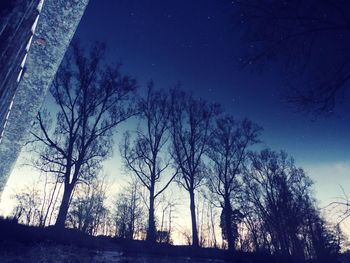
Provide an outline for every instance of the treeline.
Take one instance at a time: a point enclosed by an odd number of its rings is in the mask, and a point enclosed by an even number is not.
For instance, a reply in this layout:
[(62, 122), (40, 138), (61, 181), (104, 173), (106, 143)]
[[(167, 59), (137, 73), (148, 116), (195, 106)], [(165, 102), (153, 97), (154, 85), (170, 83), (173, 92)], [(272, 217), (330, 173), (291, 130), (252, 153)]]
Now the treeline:
[[(221, 246), (230, 250), (252, 251), (272, 254), (293, 259), (295, 263), (310, 260), (333, 263), (340, 249), (342, 237), (339, 227), (332, 226), (323, 219), (312, 194), (312, 182), (301, 168), (297, 167), (289, 154), (268, 149), (258, 150), (262, 128), (248, 119), (238, 119), (225, 112), (219, 104), (208, 102), (178, 88), (166, 90), (156, 89), (151, 82), (143, 92), (136, 93), (137, 83), (135, 79), (120, 72), (120, 68), (107, 65), (105, 58), (105, 46), (98, 44), (87, 51), (75, 43), (67, 55), (58, 72), (50, 91), (56, 105), (54, 119), (45, 109), (38, 113), (29, 144), (34, 157), (33, 165), (45, 175), (45, 189), (39, 198), (37, 189), (31, 189), (17, 195), (18, 204), (14, 211), (14, 217), (25, 223), (45, 226), (54, 223), (56, 227), (72, 227), (93, 235), (102, 234), (132, 239), (145, 239), (150, 242), (172, 242), (174, 202), (163, 200), (169, 186), (175, 184), (184, 189), (190, 201), (188, 207), (191, 217), (191, 245), (195, 247), (205, 245), (204, 236), (209, 240), (206, 245)], [(123, 136), (119, 146), (119, 152), (132, 179), (129, 184), (115, 199), (111, 208), (106, 205), (107, 186), (100, 177), (102, 162), (111, 156), (114, 135), (120, 125), (132, 117), (140, 122), (136, 129), (127, 131)], [(216, 240), (215, 225), (219, 221), (223, 243)], [(156, 206), (160, 201), (161, 207), (160, 218), (156, 218)], [(206, 207), (205, 214), (199, 212), (199, 203)]]

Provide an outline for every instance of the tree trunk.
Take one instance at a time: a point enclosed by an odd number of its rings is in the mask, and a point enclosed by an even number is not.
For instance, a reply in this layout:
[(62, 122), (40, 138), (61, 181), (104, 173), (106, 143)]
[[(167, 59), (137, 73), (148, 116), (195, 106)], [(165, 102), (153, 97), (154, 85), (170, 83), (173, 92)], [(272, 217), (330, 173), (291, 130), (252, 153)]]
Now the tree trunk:
[[(56, 190), (58, 183), (58, 177), (55, 183), (54, 189), (52, 190), (51, 197), (50, 197), (46, 212), (44, 218), (44, 225), (45, 227), (46, 223), (49, 213), (51, 206), (53, 202), (54, 196), (56, 192)], [(50, 220), (49, 223), (47, 224), (50, 224)], [(54, 209), (54, 208), (55, 207), (51, 208)]]
[(296, 234), (293, 234), (298, 232), (296, 231), (295, 231), (292, 235), (292, 244), (293, 248), (292, 253), (294, 263), (295, 262), (305, 262), (305, 257), (303, 252), (303, 248)]
[(149, 242), (156, 242), (156, 230), (155, 226), (154, 209), (154, 200), (155, 202), (154, 193), (154, 188), (152, 187), (150, 191), (149, 206), (149, 212), (148, 227), (146, 240)]
[(229, 198), (225, 198), (224, 202), (224, 214), (226, 238), (227, 238), (228, 246), (229, 251), (234, 251), (235, 249), (235, 237), (233, 236), (232, 221), (232, 209), (231, 204)]
[(190, 209), (191, 213), (192, 231), (192, 246), (195, 247), (199, 247), (198, 231), (197, 226), (196, 216), (195, 205), (195, 200), (194, 189), (192, 189), (189, 191), (190, 195)]
[(65, 223), (69, 207), (70, 198), (71, 198), (72, 191), (74, 187), (72, 184), (68, 184), (66, 185), (65, 186), (64, 191), (60, 207), (59, 211), (55, 225), (55, 227), (62, 228), (66, 227), (65, 226)]

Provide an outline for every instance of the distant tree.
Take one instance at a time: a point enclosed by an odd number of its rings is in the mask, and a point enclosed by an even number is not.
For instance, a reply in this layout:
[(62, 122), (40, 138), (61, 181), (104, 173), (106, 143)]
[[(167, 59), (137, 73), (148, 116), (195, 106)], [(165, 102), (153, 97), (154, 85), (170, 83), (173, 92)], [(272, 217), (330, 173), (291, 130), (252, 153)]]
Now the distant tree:
[(162, 243), (171, 244), (172, 243), (170, 235), (170, 232), (166, 230), (157, 230), (157, 234), (156, 232), (157, 237), (157, 241), (158, 243)]
[(181, 231), (180, 232), (186, 245), (191, 246), (192, 242), (192, 239), (191, 230), (186, 228)]
[(207, 153), (212, 162), (212, 169), (211, 174), (208, 178), (207, 183), (210, 192), (214, 194), (222, 209), (221, 218), (221, 224), (224, 238), (228, 243), (228, 247), (231, 251), (235, 249), (235, 241), (237, 237), (237, 225), (239, 222), (239, 216), (240, 212), (233, 208), (233, 203), (239, 193), (240, 188), (240, 184), (238, 176), (242, 175), (243, 167), (247, 160), (248, 154), (248, 148), (255, 143), (259, 142), (258, 138), (261, 128), (250, 121), (246, 119), (239, 121), (229, 116), (217, 120), (216, 126), (209, 142), (209, 146)]
[(12, 216), (22, 223), (34, 225), (41, 227), (46, 226), (50, 224), (50, 213), (53, 213), (55, 209), (55, 205), (54, 203), (55, 199), (59, 194), (59, 189), (57, 181), (51, 181), (48, 174), (46, 173), (40, 175), (39, 179), (27, 185), (23, 188), (17, 190), (15, 194), (12, 197), (15, 203), (15, 207)]
[(321, 263), (333, 262), (337, 262), (337, 261), (341, 247), (341, 243), (343, 242), (343, 237), (339, 227), (340, 225), (332, 226), (322, 219), (319, 213), (315, 207), (310, 207), (309, 212), (305, 217), (304, 242), (304, 246), (306, 250), (306, 258), (314, 260)]
[(104, 62), (105, 49), (103, 45), (97, 44), (87, 52), (76, 43), (67, 54), (57, 73), (50, 91), (56, 105), (57, 114), (54, 122), (42, 112), (38, 113), (36, 120), (36, 129), (32, 133), (35, 143), (33, 150), (38, 150), (37, 145), (44, 146), (38, 153), (39, 159), (36, 165), (40, 170), (51, 173), (59, 177), (64, 186), (63, 194), (55, 226), (64, 227), (73, 190), (78, 183), (85, 181), (96, 175), (102, 161), (107, 158), (111, 148), (113, 128), (134, 114), (128, 103), (129, 94), (135, 90), (135, 80), (127, 76), (121, 74), (118, 67), (107, 66)]
[[(163, 150), (169, 139), (169, 121), (171, 110), (171, 101), (168, 93), (161, 90), (154, 90), (153, 83), (149, 83), (147, 90), (146, 98), (141, 98), (138, 104), (139, 116), (142, 124), (138, 127), (134, 141), (130, 141), (130, 133), (126, 133), (124, 137), (124, 142), (121, 147), (121, 151), (126, 167), (135, 174), (140, 181), (148, 190), (148, 198), (149, 202), (148, 206), (149, 212), (148, 220), (147, 241), (156, 242), (155, 209), (155, 201), (158, 196), (164, 192), (176, 176), (176, 171), (171, 172), (169, 168), (171, 159), (167, 157)], [(171, 174), (169, 179), (168, 177), (163, 185), (159, 186), (160, 182), (165, 180), (164, 175), (169, 170)]]
[(245, 186), (242, 197), (242, 203), (244, 214), (248, 218), (247, 227), (250, 231), (254, 240), (255, 245), (272, 254), (278, 254), (287, 260), (288, 258), (293, 260), (293, 262), (304, 262), (307, 260), (317, 260), (317, 262), (335, 262), (334, 259), (337, 255), (339, 249), (334, 242), (334, 235), (326, 226), (324, 220), (320, 217), (311, 194), (311, 180), (307, 177), (302, 169), (295, 166), (293, 159), (283, 152), (276, 152), (266, 149), (258, 153), (252, 154), (250, 158), (250, 164), (244, 179)]
[(271, 60), (281, 64), (287, 77), (288, 83), (293, 83), (293, 89), (287, 96), (287, 100), (297, 104), (306, 110), (319, 113), (328, 113), (332, 111), (337, 102), (343, 98), (345, 89), (349, 89), (350, 71), (350, 52), (349, 48), (350, 42), (350, 2), (345, 0), (310, 0), (306, 1), (292, 0), (283, 1), (275, 0), (240, 0), (232, 2), (233, 9), (243, 32), (243, 37), (246, 41), (246, 56), (240, 59), (243, 65), (248, 66), (271, 64)]
[(195, 196), (195, 192), (202, 182), (205, 176), (204, 161), (204, 154), (208, 147), (208, 143), (211, 136), (214, 118), (220, 113), (220, 107), (216, 104), (211, 104), (201, 99), (195, 99), (192, 95), (173, 89), (172, 94), (174, 100), (171, 117), (172, 151), (172, 155), (176, 166), (178, 167), (181, 177), (177, 182), (189, 193), (192, 231), (192, 246), (199, 247), (198, 231), (196, 217)]
[(163, 194), (162, 199), (157, 206), (161, 206), (161, 217), (159, 221), (159, 225), (157, 233), (157, 242), (159, 243), (163, 243), (172, 244), (173, 242), (172, 238), (174, 210), (176, 203), (172, 201), (166, 199), (164, 195)]
[[(42, 212), (42, 216), (40, 222), (40, 226), (43, 226), (50, 225), (52, 216), (56, 208), (57, 199), (60, 194), (60, 192), (62, 184), (59, 183), (60, 179), (59, 175), (58, 177), (57, 175), (53, 182), (52, 180), (51, 183), (48, 177), (50, 176), (46, 172), (45, 174), (44, 185), (43, 189), (43, 193)], [(50, 184), (52, 185), (50, 188)]]
[(250, 168), (244, 178), (245, 182), (245, 193), (243, 199), (246, 205), (252, 205), (252, 208), (262, 220), (265, 231), (265, 235), (268, 235), (271, 244), (275, 252), (285, 257), (292, 256), (301, 262), (305, 259), (303, 254), (303, 250), (300, 239), (298, 237), (298, 230), (303, 224), (304, 217), (308, 212), (310, 194), (311, 180), (307, 177), (302, 169), (296, 167), (293, 160), (284, 152), (275, 152), (267, 149), (255, 154), (251, 154), (251, 163)]
[(12, 198), (15, 202), (15, 206), (12, 212), (12, 217), (18, 221), (27, 225), (33, 225), (40, 226), (40, 220), (42, 216), (41, 211), (42, 202), (39, 189), (36, 184), (32, 184), (22, 189), (18, 192), (13, 195)]
[(243, 215), (243, 219), (242, 222), (245, 229), (247, 230), (244, 236), (240, 236), (241, 242), (245, 246), (240, 248), (244, 251), (257, 252), (262, 253), (273, 254), (270, 243), (268, 239), (268, 233), (265, 227), (264, 222), (260, 214), (255, 211), (255, 207), (251, 204), (246, 202), (243, 195), (241, 202), (245, 205), (241, 205), (241, 211)]
[(81, 186), (76, 188), (74, 195), (71, 202), (70, 207), (67, 218), (67, 223), (73, 227), (78, 229), (85, 233), (92, 235), (96, 235), (101, 227), (103, 219), (108, 212), (108, 210), (105, 203), (106, 199), (106, 186), (104, 182), (95, 179), (88, 184), (81, 185)]
[(218, 236), (216, 234), (218, 225), (220, 222), (218, 215), (218, 211), (217, 207), (213, 201), (204, 195), (204, 189), (200, 189), (202, 190), (199, 195), (197, 195), (196, 203), (198, 207), (197, 211), (197, 216), (199, 233), (199, 243), (201, 247), (213, 247), (217, 248), (219, 244), (218, 240)]
[(140, 184), (138, 181), (135, 180), (130, 182), (127, 186), (122, 189), (120, 193), (116, 196), (113, 207), (112, 212), (114, 218), (116, 230), (115, 233), (116, 236), (128, 239), (135, 239), (139, 237), (142, 237), (144, 229), (144, 209), (142, 203), (141, 197), (139, 192)]

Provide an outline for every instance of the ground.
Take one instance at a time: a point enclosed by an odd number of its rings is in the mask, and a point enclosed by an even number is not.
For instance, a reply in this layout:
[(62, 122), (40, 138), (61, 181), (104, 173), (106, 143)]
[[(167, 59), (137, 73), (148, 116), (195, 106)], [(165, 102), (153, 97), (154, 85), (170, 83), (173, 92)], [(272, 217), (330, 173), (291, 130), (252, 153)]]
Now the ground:
[(199, 248), (195, 249), (189, 246), (176, 246), (165, 244), (151, 244), (144, 241), (137, 241), (101, 236), (96, 237), (87, 235), (73, 229), (57, 229), (53, 227), (42, 228), (22, 225), (12, 220), (4, 219), (0, 219), (0, 262), (5, 263), (9, 262), (28, 263), (53, 262), (57, 263), (76, 262), (82, 263), (89, 262), (94, 262), (99, 263), (106, 262), (125, 263), (129, 262), (136, 263), (178, 263), (182, 262), (201, 263), (211, 262), (212, 263), (224, 263), (228, 262), (235, 263), (287, 263), (287, 261), (266, 255), (254, 253), (243, 253), (239, 252), (232, 254), (220, 249), (210, 248)]

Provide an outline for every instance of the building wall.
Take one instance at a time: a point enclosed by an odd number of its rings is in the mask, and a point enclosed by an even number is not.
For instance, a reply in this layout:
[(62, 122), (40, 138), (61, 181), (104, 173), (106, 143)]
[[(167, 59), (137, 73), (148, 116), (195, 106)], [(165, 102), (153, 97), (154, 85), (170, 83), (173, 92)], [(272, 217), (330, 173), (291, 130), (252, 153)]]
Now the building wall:
[(0, 107), (0, 140), (1, 140), (4, 130), (6, 122), (6, 118), (10, 110), (10, 106), (18, 86), (19, 75), (22, 69), (21, 65), (27, 52), (27, 45), (33, 33), (31, 29), (39, 12), (37, 8), (40, 0), (33, 0), (29, 1), (23, 0), (15, 0), (9, 1), (5, 0), (3, 3), (0, 24)]
[[(11, 10), (1, 22), (1, 32), (8, 28), (9, 35), (15, 37), (5, 37), (4, 45), (10, 47), (6, 59), (4, 56), (4, 66), (1, 74), (0, 87), (2, 94), (0, 98), (0, 123), (4, 125), (0, 146), (0, 196), (23, 145), (28, 138), (28, 132), (35, 117), (43, 102), (49, 87), (54, 77), (88, 3), (89, 0), (9, 0), (16, 1)], [(30, 37), (28, 33), (29, 26), (35, 29), (30, 47), (24, 63), (22, 63), (24, 54)], [(22, 69), (20, 80), (17, 84), (15, 79)], [(18, 25), (11, 29), (13, 23)], [(15, 96), (12, 103), (13, 93)], [(10, 114), (7, 112), (11, 108)]]

